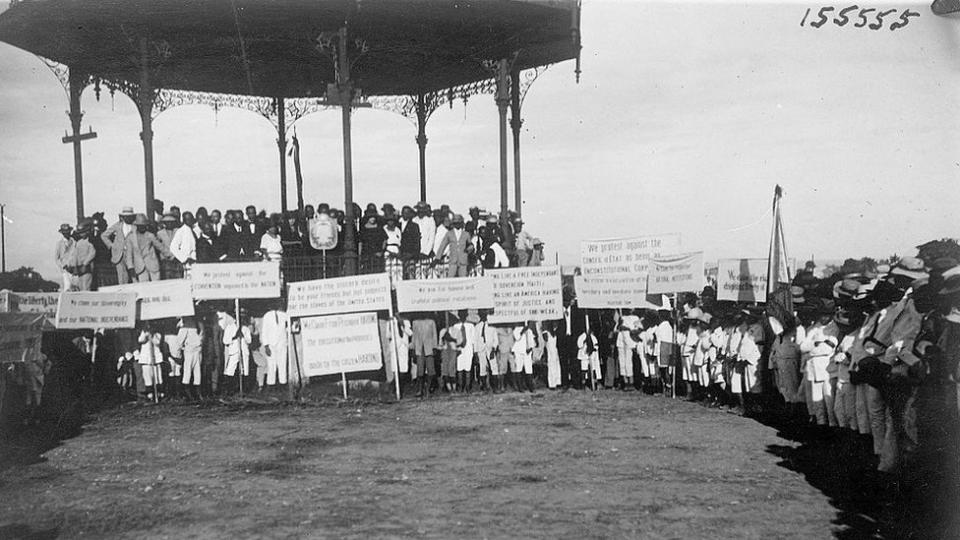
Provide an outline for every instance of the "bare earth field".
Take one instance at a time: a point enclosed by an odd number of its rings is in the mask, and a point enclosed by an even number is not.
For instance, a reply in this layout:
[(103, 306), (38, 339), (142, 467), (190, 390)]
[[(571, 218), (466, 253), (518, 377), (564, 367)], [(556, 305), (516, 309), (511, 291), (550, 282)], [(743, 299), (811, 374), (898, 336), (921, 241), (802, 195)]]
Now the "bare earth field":
[[(836, 454), (836, 463), (820, 472), (818, 461), (839, 448), (812, 451), (809, 443), (788, 441), (772, 427), (699, 405), (631, 392), (543, 392), (536, 394), (472, 395), (386, 403), (352, 401), (299, 405), (269, 403), (128, 405), (93, 416), (78, 435), (63, 441), (28, 464), (19, 456), (7, 456), (0, 474), (0, 538), (300, 538), (304, 537), (555, 538), (786, 538), (869, 537), (880, 528), (873, 507), (856, 501), (869, 496), (842, 488), (855, 467)], [(31, 433), (9, 444), (23, 449), (42, 433)]]

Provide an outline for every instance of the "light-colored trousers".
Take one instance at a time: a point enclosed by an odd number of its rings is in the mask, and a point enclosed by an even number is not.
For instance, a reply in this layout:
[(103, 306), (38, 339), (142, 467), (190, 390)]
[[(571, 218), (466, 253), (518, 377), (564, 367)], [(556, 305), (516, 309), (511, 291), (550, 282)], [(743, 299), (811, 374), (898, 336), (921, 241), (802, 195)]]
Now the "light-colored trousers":
[[(271, 354), (266, 357), (267, 361), (266, 370), (266, 385), (274, 385), (278, 382), (281, 384), (287, 384), (288, 366), (288, 353), (286, 343), (280, 344), (270, 344)], [(387, 369), (393, 369), (393, 366)]]
[(191, 384), (198, 387), (201, 383), (201, 353), (202, 349), (198, 348), (193, 350), (184, 349), (183, 354), (183, 367), (182, 384), (186, 385)]
[(857, 397), (857, 388), (847, 381), (841, 381), (837, 380), (836, 393), (834, 404), (835, 414), (838, 424), (842, 428), (848, 428), (858, 432)]
[(634, 374), (633, 357), (634, 347), (627, 348), (623, 347), (618, 347), (619, 357), (619, 373), (621, 377), (627, 377), (632, 378)]

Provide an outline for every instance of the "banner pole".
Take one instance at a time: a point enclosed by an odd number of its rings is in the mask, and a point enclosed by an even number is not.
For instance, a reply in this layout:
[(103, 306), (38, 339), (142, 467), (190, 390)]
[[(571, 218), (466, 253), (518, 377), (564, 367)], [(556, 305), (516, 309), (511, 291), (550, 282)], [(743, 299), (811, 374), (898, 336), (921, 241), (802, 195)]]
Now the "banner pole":
[(286, 356), (288, 384), (287, 382), (288, 390), (288, 399), (291, 401), (295, 400), (295, 395), (293, 379), (293, 373), (291, 369), (291, 357), (292, 355), (290, 349), (296, 347), (291, 347), (291, 343), (293, 342), (291, 328), (288, 320), (286, 335), (287, 354)]
[(676, 374), (678, 361), (682, 361), (680, 357), (682, 356), (678, 341), (679, 313), (678, 298), (678, 294), (674, 292), (673, 302), (674, 306), (674, 315), (673, 336), (675, 355), (678, 358), (671, 358), (672, 382), (672, 399), (676, 399), (677, 374)]
[(346, 375), (344, 371), (341, 371), (341, 375), (343, 388), (343, 397), (345, 400), (348, 398), (347, 389), (347, 382)]
[[(596, 380), (593, 365), (592, 359), (588, 359), (588, 368), (591, 386), (592, 391), (596, 391)], [(585, 308), (584, 313), (586, 333), (586, 340), (592, 342), (592, 335), (590, 327), (589, 314), (588, 316), (589, 311)], [(595, 350), (599, 357), (599, 351)]]
[(399, 402), (401, 398), (400, 381), (399, 347), (398, 343), (399, 333), (399, 323), (393, 311), (392, 300), (390, 301), (389, 314), (390, 320), (389, 324), (391, 333), (390, 337), (392, 344), (394, 363), (394, 373), (396, 398)]
[(292, 331), (292, 324), (290, 330), (290, 334), (291, 338), (292, 346), (291, 348), (295, 357), (295, 362), (297, 370), (297, 378), (298, 380), (296, 393), (296, 397), (299, 401), (302, 391), (303, 385), (303, 378), (301, 369), (300, 365), (299, 354), (297, 349), (296, 340), (293, 336)]
[(238, 334), (234, 339), (238, 341), (238, 352), (239, 356), (238, 369), (239, 395), (242, 399), (243, 396), (243, 381), (244, 361), (242, 351), (243, 347), (242, 340), (242, 325), (240, 317), (240, 302), (238, 297), (235, 301), (235, 314)]

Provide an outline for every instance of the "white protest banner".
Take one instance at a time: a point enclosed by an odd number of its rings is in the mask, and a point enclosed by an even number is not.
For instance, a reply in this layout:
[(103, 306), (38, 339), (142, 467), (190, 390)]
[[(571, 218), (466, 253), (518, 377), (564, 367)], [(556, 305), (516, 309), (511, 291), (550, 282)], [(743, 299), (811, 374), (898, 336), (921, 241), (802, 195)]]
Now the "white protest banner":
[(194, 306), (191, 290), (191, 281), (183, 279), (134, 283), (99, 288), (100, 292), (133, 292), (137, 294), (138, 301), (138, 320), (151, 320), (195, 315)]
[(719, 259), (718, 264), (717, 287), (717, 299), (747, 302), (766, 302), (766, 296), (768, 259)]
[(225, 299), (279, 298), (281, 284), (279, 262), (262, 261), (264, 262), (245, 262), (196, 264), (191, 267), (190, 272), (194, 299), (202, 300)]
[(374, 312), (354, 314), (307, 317), (300, 319), (303, 348), (304, 375), (308, 377), (351, 372), (377, 370), (382, 367), (382, 353), (377, 316)]
[(584, 277), (591, 279), (602, 276), (639, 276), (645, 284), (650, 258), (678, 252), (681, 244), (679, 232), (666, 234), (649, 235), (607, 240), (594, 240), (581, 242), (581, 272)]
[(494, 310), (488, 317), (488, 322), (492, 324), (511, 323), (521, 323), (527, 321), (557, 320), (563, 317), (562, 289), (559, 265), (488, 270), (485, 274), (492, 279)]
[(55, 324), (58, 329), (107, 329), (134, 328), (136, 321), (136, 293), (130, 292), (62, 292), (59, 301)]
[(293, 317), (298, 317), (367, 311), (391, 310), (391, 290), (389, 274), (384, 273), (288, 283), (288, 314)]
[(46, 323), (46, 316), (41, 313), (0, 313), (0, 363), (16, 363), (34, 360), (38, 359), (41, 353), (41, 335)]
[(660, 296), (647, 297), (646, 284), (631, 276), (623, 277), (599, 277), (591, 279), (587, 279), (582, 276), (575, 276), (574, 280), (576, 293), (577, 305), (582, 308), (593, 309), (659, 309), (665, 304)]
[(55, 318), (60, 295), (60, 292), (38, 292), (36, 293), (15, 293), (17, 306), (15, 311), (26, 313), (43, 313), (51, 318)]
[(649, 260), (650, 268), (648, 277), (647, 294), (655, 294), (686, 292), (701, 292), (704, 286), (704, 263), (703, 252), (697, 252), (684, 254), (655, 257)]
[(494, 307), (492, 280), (488, 276), (471, 278), (454, 278), (411, 280), (400, 281), (396, 286), (398, 306), (398, 312), (441, 311), (468, 309), (489, 309)]

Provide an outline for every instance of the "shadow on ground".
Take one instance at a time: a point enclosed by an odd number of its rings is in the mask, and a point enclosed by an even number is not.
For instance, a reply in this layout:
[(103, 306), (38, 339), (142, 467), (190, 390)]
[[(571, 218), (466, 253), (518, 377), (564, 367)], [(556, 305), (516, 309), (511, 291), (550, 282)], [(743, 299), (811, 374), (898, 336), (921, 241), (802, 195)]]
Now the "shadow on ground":
[(877, 460), (872, 451), (872, 439), (849, 430), (826, 428), (788, 421), (781, 417), (763, 416), (756, 421), (777, 429), (779, 437), (795, 442), (800, 445), (768, 445), (766, 451), (782, 459), (777, 465), (803, 475), (808, 483), (829, 497), (830, 504), (837, 509), (835, 537), (842, 540), (867, 538), (886, 539), (954, 539), (960, 537), (960, 477), (957, 470), (957, 455), (948, 449), (956, 444), (941, 445), (915, 457), (897, 478), (876, 472)]

